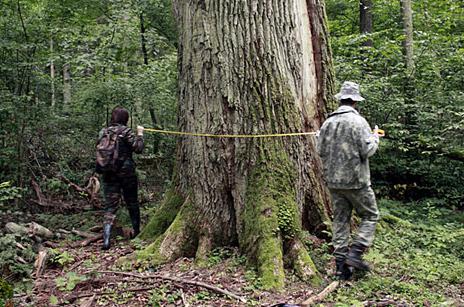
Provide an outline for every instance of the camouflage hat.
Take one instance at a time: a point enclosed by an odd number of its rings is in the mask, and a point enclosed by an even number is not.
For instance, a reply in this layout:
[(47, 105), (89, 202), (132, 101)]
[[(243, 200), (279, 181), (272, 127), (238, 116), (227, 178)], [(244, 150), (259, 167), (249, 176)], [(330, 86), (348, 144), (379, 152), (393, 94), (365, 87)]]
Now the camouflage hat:
[(338, 100), (347, 99), (351, 99), (354, 101), (361, 101), (365, 100), (364, 98), (360, 96), (359, 87), (360, 86), (356, 83), (348, 81), (345, 81), (342, 86), (340, 93), (336, 94), (335, 97)]

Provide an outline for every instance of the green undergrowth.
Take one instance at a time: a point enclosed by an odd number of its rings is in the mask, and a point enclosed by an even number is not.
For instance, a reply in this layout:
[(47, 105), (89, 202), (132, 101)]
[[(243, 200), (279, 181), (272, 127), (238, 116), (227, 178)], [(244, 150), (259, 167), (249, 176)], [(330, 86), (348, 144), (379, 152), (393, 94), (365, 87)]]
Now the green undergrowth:
[(379, 204), (381, 216), (374, 243), (365, 259), (372, 263), (374, 267), (373, 271), (350, 285), (345, 285), (332, 295), (331, 300), (343, 304), (353, 305), (367, 301), (379, 301), (388, 299), (416, 306), (445, 304), (459, 305), (463, 298), (459, 288), (464, 281), (464, 213), (446, 208), (437, 200), (428, 200), (417, 203), (409, 203), (405, 204), (387, 200), (381, 200)]

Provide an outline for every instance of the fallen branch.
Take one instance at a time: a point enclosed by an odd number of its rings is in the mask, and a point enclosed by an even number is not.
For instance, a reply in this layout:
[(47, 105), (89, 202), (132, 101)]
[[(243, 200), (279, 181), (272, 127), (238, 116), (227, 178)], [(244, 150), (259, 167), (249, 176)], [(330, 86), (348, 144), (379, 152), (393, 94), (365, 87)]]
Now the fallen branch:
[(99, 240), (102, 239), (103, 235), (101, 234), (97, 234), (92, 237), (90, 237), (82, 241), (77, 242), (71, 246), (75, 247), (84, 247), (90, 245), (90, 244)]
[(27, 248), (25, 247), (21, 244), (17, 242), (15, 242), (16, 247), (22, 249), (20, 250), (24, 250)]
[(302, 301), (301, 306), (309, 306), (312, 304), (314, 304), (323, 300), (327, 297), (327, 295), (334, 291), (339, 285), (340, 283), (339, 281), (335, 281), (330, 284), (321, 292), (320, 293), (309, 298), (303, 302)]
[(43, 246), (51, 248), (57, 248), (61, 245), (59, 243), (48, 241), (46, 241), (42, 243)]
[(42, 238), (46, 238), (49, 239), (54, 237), (54, 233), (45, 227), (38, 224), (34, 222), (31, 222), (29, 225), (29, 233), (33, 235), (36, 235)]
[(144, 275), (133, 273), (126, 272), (110, 271), (95, 271), (96, 273), (107, 274), (113, 274), (129, 276), (142, 279), (161, 279), (186, 284), (198, 286), (227, 296), (235, 299), (243, 303), (246, 303), (246, 299), (235, 294), (231, 292), (217, 287), (212, 285), (201, 282), (163, 275), (156, 275), (154, 274)]
[(35, 269), (36, 269), (35, 273), (35, 277), (36, 279), (40, 278), (41, 274), (42, 274), (45, 267), (45, 264), (47, 260), (48, 256), (48, 250), (40, 250), (34, 264)]
[(93, 238), (98, 234), (82, 231), (81, 231), (73, 229), (71, 232), (72, 232), (72, 233), (85, 238)]
[(181, 289), (180, 288), (182, 302), (184, 307), (189, 307), (189, 305), (186, 299), (184, 291)]
[(103, 225), (98, 225), (94, 226), (89, 229), (89, 232), (101, 232), (103, 227), (101, 226)]
[(100, 189), (100, 183), (97, 177), (96, 176), (92, 176), (89, 178), (87, 186), (84, 188), (74, 183), (70, 180), (61, 174), (59, 174), (58, 177), (60, 179), (71, 187), (76, 191), (81, 194), (85, 195), (88, 199), (89, 203), (94, 203), (98, 208), (100, 204), (98, 200), (98, 192)]
[(96, 294), (92, 294), (94, 295), (88, 300), (84, 302), (79, 306), (81, 307), (90, 307), (92, 306), (96, 296)]
[(70, 272), (74, 270), (82, 264), (85, 260), (86, 259), (81, 259), (81, 260), (74, 263), (68, 270)]
[(54, 233), (48, 229), (34, 222), (28, 224), (27, 223), (28, 227), (26, 227), (22, 225), (11, 222), (10, 222), (5, 225), (5, 228), (8, 232), (13, 234), (24, 235), (28, 234), (30, 236), (34, 236), (34, 235), (39, 237), (49, 239), (54, 237)]

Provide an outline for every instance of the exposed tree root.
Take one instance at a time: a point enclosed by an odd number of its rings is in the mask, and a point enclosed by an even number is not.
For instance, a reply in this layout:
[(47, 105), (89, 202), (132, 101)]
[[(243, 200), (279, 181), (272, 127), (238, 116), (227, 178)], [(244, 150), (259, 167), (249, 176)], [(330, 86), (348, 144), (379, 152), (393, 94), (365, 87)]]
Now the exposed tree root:
[(298, 240), (291, 240), (291, 241), (287, 250), (287, 254), (290, 261), (290, 265), (294, 270), (297, 276), (299, 276), (303, 280), (311, 282), (311, 284), (315, 285), (319, 285), (322, 281), (321, 277), (319, 276), (316, 268), (304, 245)]
[[(237, 211), (236, 219), (236, 225), (225, 222), (219, 226), (226, 229), (232, 225), (236, 228), (236, 234), (241, 251), (247, 255), (250, 264), (256, 267), (264, 289), (280, 290), (284, 287), (285, 281), (284, 258), (289, 269), (295, 272), (297, 276), (314, 285), (320, 285), (321, 279), (314, 264), (300, 238), (302, 230), (302, 214), (296, 199), (297, 193), (296, 188), (297, 177), (294, 166), (281, 144), (276, 144), (275, 148), (270, 148), (262, 162), (257, 163), (247, 181), (244, 203)], [(163, 203), (142, 234), (142, 238), (157, 238), (147, 248), (136, 255), (139, 260), (147, 261), (154, 265), (159, 265), (183, 257), (194, 257), (201, 266), (213, 248), (237, 243), (224, 240), (217, 239), (217, 225), (209, 225), (218, 211), (210, 204), (199, 204), (188, 196), (181, 204), (182, 198), (171, 189)], [(206, 206), (206, 210), (198, 206)]]
[(192, 211), (188, 198), (187, 198), (182, 207), (171, 224), (168, 229), (143, 251), (138, 254), (137, 257), (142, 260), (149, 260), (154, 265), (162, 264), (176, 259), (183, 256), (193, 256), (195, 253), (195, 249), (197, 242), (193, 236), (193, 232), (191, 231), (189, 222), (190, 220), (190, 215)]
[(139, 236), (143, 239), (148, 239), (152, 240), (157, 238), (165, 232), (173, 222), (177, 215), (185, 200), (178, 194), (176, 192), (174, 188), (170, 188), (167, 193), (164, 200), (160, 207), (155, 211), (149, 222), (143, 229)]

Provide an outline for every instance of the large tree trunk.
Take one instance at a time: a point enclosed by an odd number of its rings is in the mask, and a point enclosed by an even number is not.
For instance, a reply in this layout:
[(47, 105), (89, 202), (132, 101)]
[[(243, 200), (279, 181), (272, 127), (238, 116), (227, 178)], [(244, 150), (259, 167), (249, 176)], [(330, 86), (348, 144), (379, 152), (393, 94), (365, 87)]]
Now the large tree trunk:
[[(165, 200), (143, 232), (142, 237), (157, 239), (139, 256), (148, 258), (157, 263), (169, 261), (182, 256), (194, 256), (201, 261), (214, 246), (238, 245), (258, 269), (265, 286), (269, 288), (281, 288), (284, 282), (284, 261), (303, 278), (317, 282), (320, 278), (301, 240), (303, 229), (319, 235), (326, 228), (329, 212), (329, 198), (321, 177), (321, 165), (315, 150), (315, 138), (311, 136), (254, 139), (232, 138), (204, 138), (184, 137), (179, 140), (177, 148), (177, 163), (172, 187)], [(207, 1), (177, 1), (175, 7), (179, 25), (179, 129), (183, 131), (205, 132), (219, 134), (253, 134), (316, 131), (326, 116), (325, 102), (330, 100), (333, 77), (329, 66), (330, 52), (326, 34), (324, 9), (320, 0), (258, 0), (236, 1), (211, 0)]]

